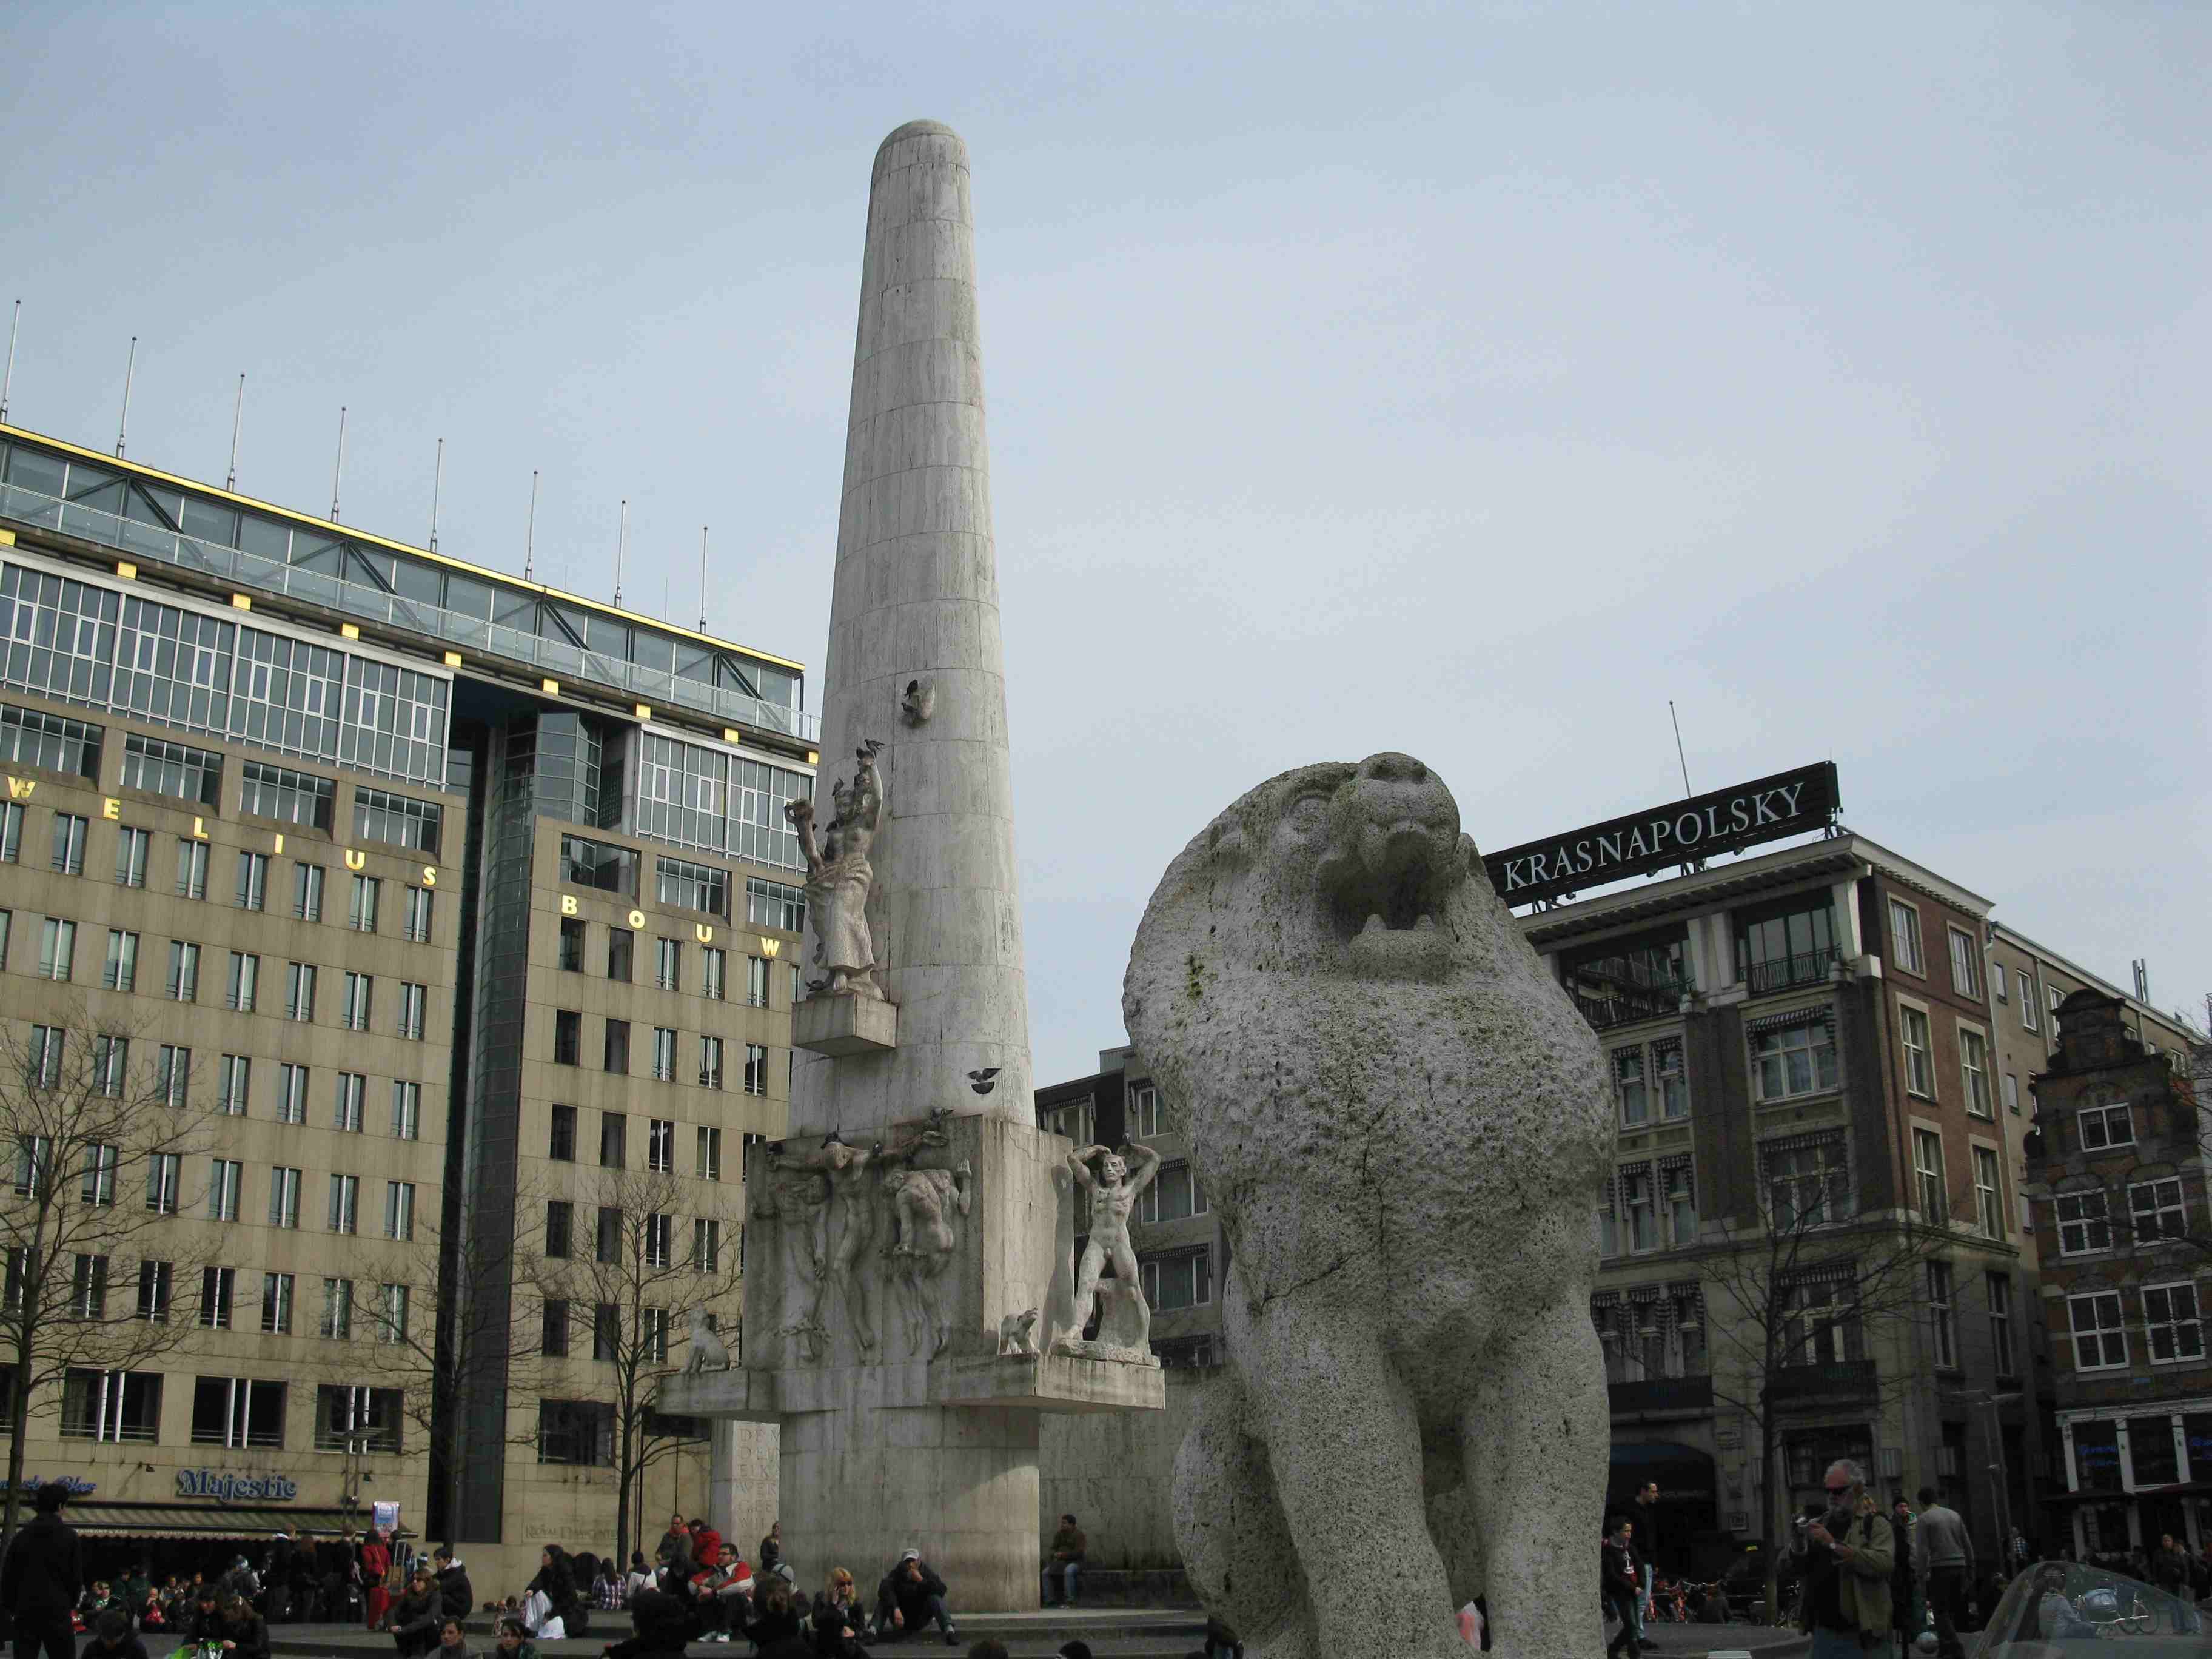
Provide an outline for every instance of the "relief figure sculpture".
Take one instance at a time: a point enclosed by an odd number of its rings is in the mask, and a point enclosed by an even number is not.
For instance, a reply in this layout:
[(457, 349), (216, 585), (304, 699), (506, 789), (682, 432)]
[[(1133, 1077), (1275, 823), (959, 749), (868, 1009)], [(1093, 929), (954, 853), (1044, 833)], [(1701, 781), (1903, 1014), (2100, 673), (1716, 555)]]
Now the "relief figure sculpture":
[(875, 757), (882, 744), (872, 738), (856, 750), (857, 771), (849, 789), (841, 780), (831, 787), (835, 816), (817, 839), (813, 803), (800, 797), (786, 803), (785, 815), (797, 830), (808, 874), (805, 886), (815, 939), (811, 963), (825, 971), (820, 981), (810, 981), (810, 994), (882, 999), (883, 993), (875, 978), (876, 959), (866, 912), (875, 875), (868, 858), (879, 824), (884, 796)]
[(959, 1219), (969, 1214), (972, 1204), (971, 1169), (964, 1162), (953, 1170), (907, 1166), (890, 1169), (882, 1177), (882, 1192), (892, 1214), (892, 1236), (885, 1249), (904, 1295), (912, 1349), (919, 1357), (933, 1358), (943, 1352), (951, 1339), (951, 1315), (945, 1304), (945, 1275), (959, 1243)]
[(770, 1173), (750, 1206), (752, 1217), (775, 1223), (801, 1297), (798, 1316), (782, 1327), (780, 1334), (792, 1338), (808, 1361), (819, 1360), (828, 1334), (820, 1322), (820, 1305), (824, 1289), (824, 1262), (830, 1184), (823, 1173), (794, 1165), (778, 1165), (772, 1154)]
[(864, 1352), (873, 1348), (876, 1338), (861, 1260), (875, 1233), (876, 1210), (869, 1166), (885, 1157), (880, 1142), (866, 1151), (844, 1143), (833, 1131), (817, 1150), (795, 1153), (779, 1142), (769, 1147), (770, 1169), (780, 1180), (785, 1172), (817, 1172), (828, 1179), (830, 1204), (837, 1225), (826, 1270), (820, 1277), (807, 1321), (816, 1323), (823, 1289), (833, 1282), (839, 1289), (858, 1344)]

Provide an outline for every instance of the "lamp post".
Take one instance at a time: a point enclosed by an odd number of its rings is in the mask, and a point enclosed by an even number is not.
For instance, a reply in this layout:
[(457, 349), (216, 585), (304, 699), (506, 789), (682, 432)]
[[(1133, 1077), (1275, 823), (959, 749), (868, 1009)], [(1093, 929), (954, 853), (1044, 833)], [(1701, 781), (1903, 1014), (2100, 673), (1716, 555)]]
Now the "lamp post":
[(1998, 1411), (2002, 1406), (2020, 1401), (2024, 1397), (2020, 1390), (1987, 1393), (1969, 1403), (1986, 1406), (1989, 1411), (1987, 1433), (1993, 1460), (1988, 1467), (1992, 1478), (1998, 1529), (1997, 1540), (1998, 1559), (2002, 1561), (2008, 1553), (2012, 1530), (2009, 1514), (2008, 1474), (2001, 1434)]

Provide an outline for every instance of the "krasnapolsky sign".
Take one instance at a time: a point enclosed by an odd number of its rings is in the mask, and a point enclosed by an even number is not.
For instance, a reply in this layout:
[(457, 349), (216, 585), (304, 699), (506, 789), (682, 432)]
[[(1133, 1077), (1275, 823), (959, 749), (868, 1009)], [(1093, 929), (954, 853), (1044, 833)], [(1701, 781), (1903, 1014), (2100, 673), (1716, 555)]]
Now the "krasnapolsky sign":
[(1841, 805), (1836, 768), (1830, 761), (1791, 770), (1489, 854), (1483, 862), (1496, 890), (1509, 906), (1535, 902), (1830, 825)]

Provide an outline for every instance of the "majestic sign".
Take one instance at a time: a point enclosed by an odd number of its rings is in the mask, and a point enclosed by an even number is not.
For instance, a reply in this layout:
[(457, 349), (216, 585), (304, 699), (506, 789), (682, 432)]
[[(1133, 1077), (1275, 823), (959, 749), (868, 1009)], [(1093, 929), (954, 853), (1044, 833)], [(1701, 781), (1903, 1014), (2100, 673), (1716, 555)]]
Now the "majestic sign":
[(297, 1496), (297, 1484), (287, 1478), (275, 1474), (258, 1476), (223, 1473), (209, 1469), (179, 1469), (176, 1471), (176, 1487), (179, 1497), (214, 1498), (222, 1501), (289, 1501)]
[(1836, 767), (1829, 761), (1782, 773), (1489, 854), (1483, 860), (1494, 888), (1509, 906), (1534, 902), (1829, 825), (1841, 805)]

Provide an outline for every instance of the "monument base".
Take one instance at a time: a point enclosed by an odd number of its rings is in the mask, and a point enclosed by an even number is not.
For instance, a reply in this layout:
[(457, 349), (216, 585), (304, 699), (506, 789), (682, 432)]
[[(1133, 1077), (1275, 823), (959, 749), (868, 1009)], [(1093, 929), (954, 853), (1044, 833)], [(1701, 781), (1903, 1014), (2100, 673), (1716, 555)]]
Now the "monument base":
[(896, 1048), (897, 1010), (895, 1005), (876, 997), (816, 995), (797, 1004), (793, 1011), (793, 1042), (795, 1048), (830, 1057), (882, 1053)]

